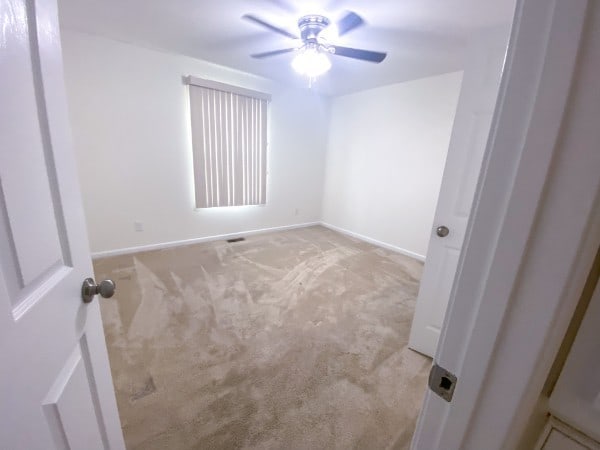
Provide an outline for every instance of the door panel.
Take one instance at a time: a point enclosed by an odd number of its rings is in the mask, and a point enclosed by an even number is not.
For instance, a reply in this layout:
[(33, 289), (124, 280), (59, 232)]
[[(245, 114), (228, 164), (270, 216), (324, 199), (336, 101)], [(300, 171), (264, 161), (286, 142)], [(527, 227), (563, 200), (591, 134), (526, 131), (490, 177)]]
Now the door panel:
[(97, 399), (92, 399), (92, 392), (87, 388), (90, 381), (82, 355), (80, 346), (78, 346), (69, 357), (57, 377), (42, 405), (51, 432), (57, 448), (103, 448), (104, 445), (96, 415), (96, 408)]
[[(441, 258), (440, 271), (442, 274), (455, 268), (458, 263), (458, 259), (460, 254), (460, 249), (454, 248), (446, 247), (444, 253)], [(445, 315), (445, 311), (447, 304), (444, 304), (442, 308), (434, 308), (431, 312), (431, 327), (437, 333), (439, 333), (442, 327)], [(439, 289), (442, 291), (450, 291), (453, 279), (449, 277), (440, 277), (440, 282)]]
[(477, 111), (473, 111), (469, 116), (467, 139), (465, 147), (465, 156), (460, 164), (457, 190), (455, 195), (453, 212), (456, 217), (467, 220), (469, 215), (476, 185), (481, 166), (483, 154), (489, 133), (493, 114), (490, 110), (484, 111), (481, 110)]
[[(51, 159), (51, 151), (47, 134), (48, 126), (46, 119), (47, 113), (43, 100), (38, 94), (40, 82), (39, 73), (34, 73), (32, 62), (35, 58), (27, 43), (14, 34), (9, 32), (3, 50), (9, 55), (4, 64), (10, 63), (10, 71), (3, 71), (0, 75), (3, 86), (3, 102), (11, 108), (2, 108), (3, 138), (10, 143), (12, 151), (1, 152), (0, 165), (3, 169), (2, 187), (5, 206), (8, 211), (15, 250), (20, 263), (19, 265), (22, 282), (26, 284), (37, 278), (51, 266), (61, 259), (61, 249), (49, 179), (48, 168), (52, 170), (51, 165), (47, 165), (45, 159)], [(24, 4), (13, 4), (19, 19), (14, 21), (15, 28), (14, 32), (28, 37), (27, 24), (23, 19), (27, 12)], [(34, 204), (45, 206), (36, 210), (36, 220), (31, 220), (31, 211), (29, 207)], [(37, 250), (37, 258), (27, 257), (32, 248)], [(21, 180), (26, 175), (29, 182), (25, 185)]]
[[(422, 279), (409, 340), (409, 347), (429, 356), (434, 356), (450, 295), (463, 242), (490, 128), (499, 87), (503, 63), (507, 45), (509, 28), (482, 31), (475, 36), (469, 50), (445, 167)], [(451, 231), (446, 237), (439, 237), (436, 233), (436, 227), (444, 225)]]
[(56, 6), (53, 0), (11, 0), (0, 2), (0, 15), (3, 26), (0, 38), (0, 187), (0, 348), (3, 359), (0, 369), (0, 449), (124, 449), (97, 300), (86, 306), (81, 300), (81, 284), (92, 272), (84, 220), (71, 144), (62, 73), (62, 63)]

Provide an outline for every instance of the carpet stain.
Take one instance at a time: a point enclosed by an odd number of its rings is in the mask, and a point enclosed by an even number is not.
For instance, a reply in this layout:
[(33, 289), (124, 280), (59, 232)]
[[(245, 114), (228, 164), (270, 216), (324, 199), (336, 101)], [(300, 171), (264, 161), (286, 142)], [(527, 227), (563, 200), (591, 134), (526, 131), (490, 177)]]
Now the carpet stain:
[(237, 243), (213, 242), (95, 260), (96, 279), (111, 278), (119, 281), (115, 297), (100, 302), (118, 405), (127, 448), (133, 449), (408, 449), (425, 391), (431, 360), (406, 348), (422, 269), (420, 262), (318, 226), (249, 237)]
[(131, 401), (134, 402), (155, 392), (156, 390), (152, 376), (148, 376), (142, 388), (134, 392), (134, 393), (130, 398)]

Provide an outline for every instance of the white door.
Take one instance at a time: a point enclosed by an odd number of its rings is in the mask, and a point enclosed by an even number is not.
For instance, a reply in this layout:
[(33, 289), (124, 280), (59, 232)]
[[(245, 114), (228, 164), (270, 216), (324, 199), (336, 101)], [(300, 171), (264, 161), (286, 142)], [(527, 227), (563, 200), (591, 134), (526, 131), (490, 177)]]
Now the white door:
[[(409, 347), (421, 353), (434, 357), (455, 275), (468, 221), (498, 93), (503, 63), (508, 42), (509, 26), (505, 28), (482, 32), (474, 38), (469, 48), (458, 104), (430, 240), (409, 340)], [(438, 227), (444, 227), (438, 234)]]
[(519, 0), (490, 139), (487, 147), (455, 280), (435, 357), (435, 365), (456, 376), (456, 383), (449, 383), (448, 377), (431, 378), (411, 446), (412, 450), (493, 450), (521, 448), (519, 442), (529, 423), (563, 340), (600, 243), (600, 128), (597, 124), (600, 113), (600, 94), (598, 72), (600, 65), (600, 2), (586, 0)]
[(1, 0), (0, 5), (0, 207), (0, 440), (0, 448), (10, 450), (86, 449), (124, 449), (97, 299), (88, 305), (81, 302), (82, 281), (92, 274), (92, 270), (68, 124), (62, 69), (62, 60), (55, 0)]

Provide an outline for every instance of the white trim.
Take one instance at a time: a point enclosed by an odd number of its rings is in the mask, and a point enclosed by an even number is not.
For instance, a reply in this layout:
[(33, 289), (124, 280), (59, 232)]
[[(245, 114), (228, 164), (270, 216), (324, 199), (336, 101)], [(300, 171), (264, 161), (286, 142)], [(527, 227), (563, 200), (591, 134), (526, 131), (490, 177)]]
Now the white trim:
[(425, 256), (378, 240), (335, 226), (325, 222), (320, 222), (321, 225), (329, 229), (366, 242), (404, 255), (414, 258), (420, 261), (425, 261)]
[(97, 252), (91, 254), (93, 260), (104, 258), (135, 253), (168, 248), (207, 242), (229, 239), (244, 236), (248, 236), (280, 231), (302, 228), (319, 225), (329, 229), (340, 233), (398, 253), (414, 258), (420, 261), (425, 261), (425, 256), (413, 252), (348, 230), (321, 221), (298, 224), (244, 231), (218, 235), (167, 242), (155, 244), (151, 244)]
[(96, 252), (91, 254), (93, 260), (110, 257), (135, 253), (168, 248), (201, 243), (228, 239), (245, 236), (249, 236), (267, 233), (294, 229), (320, 225), (320, 222), (310, 222), (306, 223), (258, 229), (204, 237), (153, 244), (144, 245), (112, 250)]
[(587, 449), (592, 450), (600, 450), (600, 444), (591, 438), (553, 416), (550, 416), (546, 425), (536, 444), (534, 450), (543, 450), (543, 448), (551, 434), (554, 430), (571, 439)]
[(253, 90), (212, 80), (204, 79), (190, 75), (183, 78), (188, 85), (190, 85), (226, 92), (228, 92), (247, 97), (256, 98), (270, 102), (272, 98), (271, 94)]

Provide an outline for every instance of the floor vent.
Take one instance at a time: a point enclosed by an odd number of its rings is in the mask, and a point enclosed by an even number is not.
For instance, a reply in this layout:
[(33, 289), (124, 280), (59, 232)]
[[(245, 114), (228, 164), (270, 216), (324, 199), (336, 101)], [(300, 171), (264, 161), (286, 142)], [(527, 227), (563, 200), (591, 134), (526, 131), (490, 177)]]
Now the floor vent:
[(234, 243), (238, 242), (245, 241), (245, 238), (243, 237), (239, 237), (237, 238), (227, 239), (227, 242), (230, 243)]

